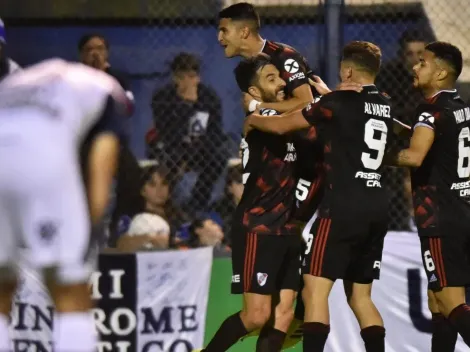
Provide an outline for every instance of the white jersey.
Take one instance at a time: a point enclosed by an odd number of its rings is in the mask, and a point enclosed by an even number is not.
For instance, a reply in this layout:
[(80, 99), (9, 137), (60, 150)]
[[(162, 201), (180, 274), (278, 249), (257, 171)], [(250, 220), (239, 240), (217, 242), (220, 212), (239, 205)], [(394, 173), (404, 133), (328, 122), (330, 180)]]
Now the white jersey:
[[(82, 140), (92, 128), (98, 123), (111, 99), (114, 108), (127, 109), (130, 102), (124, 91), (116, 80), (108, 74), (78, 63), (72, 63), (59, 59), (50, 59), (7, 77), (0, 83), (0, 126), (5, 118), (19, 122), (23, 119), (28, 120), (34, 119), (46, 121), (51, 119), (61, 124), (65, 133), (74, 140)], [(26, 123), (22, 128), (28, 128)]]
[(120, 137), (120, 121), (129, 101), (124, 91), (115, 79), (105, 73), (79, 64), (53, 59), (41, 63), (6, 77), (0, 84), (0, 243), (0, 267), (10, 267), (17, 261), (19, 248), (23, 245), (28, 253), (26, 257), (33, 268), (58, 267), (60, 279), (72, 282), (86, 282), (92, 269), (88, 248), (90, 240), (90, 227), (87, 203), (79, 161), (79, 151), (82, 143), (88, 135), (93, 137), (101, 132), (110, 132)]

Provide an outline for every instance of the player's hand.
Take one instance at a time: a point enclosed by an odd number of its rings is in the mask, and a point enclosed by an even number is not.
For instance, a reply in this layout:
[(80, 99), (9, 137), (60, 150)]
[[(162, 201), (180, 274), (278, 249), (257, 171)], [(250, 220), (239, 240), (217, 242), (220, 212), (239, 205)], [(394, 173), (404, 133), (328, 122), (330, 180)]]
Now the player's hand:
[[(243, 107), (245, 112), (249, 112), (253, 113), (255, 111), (250, 111), (250, 103), (251, 105), (253, 101), (257, 101), (251, 95), (247, 93), (243, 93), (242, 100)], [(261, 107), (260, 106), (260, 104), (258, 104), (257, 108)], [(259, 112), (259, 109), (258, 110)]]
[(318, 76), (314, 75), (312, 80), (310, 77), (309, 80), (309, 84), (315, 88), (317, 92), (321, 95), (325, 95), (331, 92), (331, 91), (324, 81)]
[(357, 92), (361, 92), (363, 90), (363, 86), (361, 84), (353, 82), (343, 82), (337, 85), (336, 90), (344, 91), (345, 90), (352, 90)]

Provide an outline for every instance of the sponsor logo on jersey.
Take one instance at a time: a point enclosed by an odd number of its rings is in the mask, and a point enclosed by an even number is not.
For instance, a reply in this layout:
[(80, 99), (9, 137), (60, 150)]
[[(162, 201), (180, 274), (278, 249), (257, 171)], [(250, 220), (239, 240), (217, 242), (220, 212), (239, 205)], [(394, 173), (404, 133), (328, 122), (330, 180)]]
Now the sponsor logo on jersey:
[(298, 79), (305, 79), (305, 74), (303, 72), (299, 72), (295, 74), (289, 78), (289, 82), (291, 82)]
[(293, 59), (287, 59), (284, 63), (284, 68), (288, 73), (293, 74), (297, 73), (298, 72), (300, 67), (298, 62)]

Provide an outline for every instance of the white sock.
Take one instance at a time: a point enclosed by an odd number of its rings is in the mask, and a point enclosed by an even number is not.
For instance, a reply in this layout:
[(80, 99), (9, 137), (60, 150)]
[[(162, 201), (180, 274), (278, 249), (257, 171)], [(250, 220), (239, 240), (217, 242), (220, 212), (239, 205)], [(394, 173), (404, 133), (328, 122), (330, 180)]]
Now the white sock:
[(12, 350), (12, 344), (9, 334), (10, 336), (9, 329), (9, 321), (8, 317), (2, 314), (0, 314), (0, 352), (7, 352)]
[(59, 352), (91, 352), (96, 350), (96, 344), (98, 340), (93, 317), (92, 312), (75, 312), (71, 313), (63, 313), (55, 315), (54, 326), (54, 351)]

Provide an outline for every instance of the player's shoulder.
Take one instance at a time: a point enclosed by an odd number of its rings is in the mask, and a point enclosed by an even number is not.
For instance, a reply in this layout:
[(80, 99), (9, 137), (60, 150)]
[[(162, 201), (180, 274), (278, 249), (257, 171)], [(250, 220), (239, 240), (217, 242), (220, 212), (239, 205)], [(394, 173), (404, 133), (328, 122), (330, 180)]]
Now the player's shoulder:
[(67, 81), (72, 84), (83, 85), (91, 85), (99, 87), (106, 91), (112, 91), (118, 87), (122, 88), (120, 84), (116, 78), (107, 73), (88, 66), (81, 63), (74, 62), (70, 62), (67, 67), (66, 76)]

